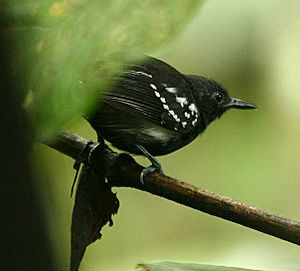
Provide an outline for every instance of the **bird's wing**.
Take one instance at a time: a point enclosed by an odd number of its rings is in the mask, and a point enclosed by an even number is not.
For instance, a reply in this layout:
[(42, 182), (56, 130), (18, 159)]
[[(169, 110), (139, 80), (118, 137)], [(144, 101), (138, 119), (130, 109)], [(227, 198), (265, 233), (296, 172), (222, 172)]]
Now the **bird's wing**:
[(119, 109), (134, 113), (168, 129), (177, 131), (181, 133), (189, 133), (196, 125), (199, 118), (198, 111), (192, 94), (192, 90), (185, 76), (169, 65), (159, 60), (150, 57), (145, 63), (137, 65), (133, 64), (128, 65), (114, 87), (104, 95), (104, 102)]

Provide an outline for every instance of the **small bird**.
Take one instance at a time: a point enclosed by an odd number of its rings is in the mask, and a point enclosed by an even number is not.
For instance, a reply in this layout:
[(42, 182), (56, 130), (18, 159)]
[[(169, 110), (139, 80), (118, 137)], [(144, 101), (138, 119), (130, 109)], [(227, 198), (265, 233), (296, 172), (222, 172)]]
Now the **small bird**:
[(161, 165), (154, 156), (158, 156), (168, 154), (177, 150), (188, 144), (204, 131), (211, 122), (221, 117), (224, 112), (231, 108), (244, 109), (255, 109), (255, 105), (247, 101), (230, 97), (227, 91), (215, 81), (201, 76), (193, 75), (184, 75), (171, 66), (155, 58), (147, 57), (144, 62), (136, 64), (128, 64), (118, 78), (112, 88), (105, 93), (101, 102), (90, 115), (86, 117), (99, 136), (103, 138), (119, 149), (133, 154), (144, 155), (151, 161), (152, 165), (144, 169), (140, 176), (142, 184), (145, 175), (156, 170), (162, 172)]

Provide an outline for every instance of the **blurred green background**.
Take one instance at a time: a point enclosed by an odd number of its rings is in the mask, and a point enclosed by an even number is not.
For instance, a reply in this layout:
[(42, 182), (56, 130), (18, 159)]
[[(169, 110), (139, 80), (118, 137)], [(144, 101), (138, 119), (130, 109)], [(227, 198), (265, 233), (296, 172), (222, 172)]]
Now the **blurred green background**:
[[(210, 190), (300, 221), (300, 122), (300, 1), (242, 0), (231, 0), (223, 1), (211, 0), (205, 2), (183, 33), (169, 45), (149, 54), (165, 61), (185, 73), (204, 75), (222, 83), (232, 95), (254, 102), (259, 108), (254, 111), (230, 111), (210, 126), (206, 132), (191, 144), (175, 153), (159, 158), (166, 174)], [(114, 227), (104, 227), (102, 239), (88, 248), (80, 270), (112, 270), (116, 271), (131, 270), (137, 263), (164, 260), (206, 263), (271, 270), (300, 270), (300, 249), (295, 245), (255, 231), (185, 207), (137, 190), (121, 188), (114, 189), (121, 203), (120, 211), (114, 218)], [(38, 179), (39, 193), (42, 197), (49, 234), (54, 254), (59, 265), (56, 270), (67, 270), (69, 261), (71, 212), (74, 199), (68, 198), (74, 175), (72, 160), (45, 146), (36, 144), (32, 157)], [(66, 128), (86, 138), (96, 139), (95, 133), (83, 119)], [(148, 164), (144, 158), (138, 158), (141, 163)]]

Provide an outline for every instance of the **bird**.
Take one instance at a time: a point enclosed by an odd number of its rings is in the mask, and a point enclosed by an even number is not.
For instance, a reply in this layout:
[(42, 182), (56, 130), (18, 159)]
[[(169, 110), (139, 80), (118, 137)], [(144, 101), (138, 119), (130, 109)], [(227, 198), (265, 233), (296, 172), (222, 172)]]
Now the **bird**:
[(231, 97), (223, 86), (214, 80), (202, 76), (183, 74), (170, 65), (158, 59), (148, 56), (142, 62), (125, 64), (122, 72), (118, 75), (110, 88), (106, 91), (90, 114), (85, 117), (97, 134), (98, 138), (103, 138), (117, 148), (135, 155), (145, 155), (152, 164), (144, 169), (140, 178), (142, 183), (145, 176), (151, 172), (156, 171), (163, 173), (161, 165), (156, 157), (171, 153), (189, 144), (205, 131), (209, 124), (220, 117), (231, 108), (242, 109), (255, 109), (256, 105), (245, 100)]

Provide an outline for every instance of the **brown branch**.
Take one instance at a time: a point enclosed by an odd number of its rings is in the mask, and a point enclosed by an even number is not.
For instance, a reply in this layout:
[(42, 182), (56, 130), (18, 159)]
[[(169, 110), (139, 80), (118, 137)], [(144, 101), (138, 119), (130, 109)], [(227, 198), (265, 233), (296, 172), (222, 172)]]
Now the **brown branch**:
[[(300, 245), (300, 222), (277, 215), (238, 201), (201, 189), (182, 181), (157, 173), (153, 173), (146, 176), (144, 185), (141, 184), (139, 179), (140, 173), (143, 167), (135, 162), (133, 158), (126, 154), (116, 154), (107, 147), (107, 157), (110, 162), (110, 166), (108, 175), (108, 179), (111, 185), (119, 187), (125, 186), (140, 189), (201, 211), (239, 224), (293, 243)], [(45, 143), (49, 146), (64, 154), (76, 159), (81, 151), (89, 141), (76, 135), (67, 132), (63, 132), (56, 143)], [(91, 148), (96, 145), (90, 144)]]

